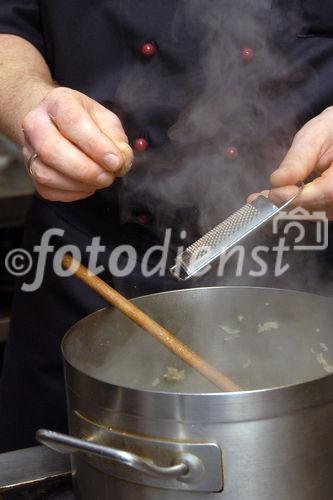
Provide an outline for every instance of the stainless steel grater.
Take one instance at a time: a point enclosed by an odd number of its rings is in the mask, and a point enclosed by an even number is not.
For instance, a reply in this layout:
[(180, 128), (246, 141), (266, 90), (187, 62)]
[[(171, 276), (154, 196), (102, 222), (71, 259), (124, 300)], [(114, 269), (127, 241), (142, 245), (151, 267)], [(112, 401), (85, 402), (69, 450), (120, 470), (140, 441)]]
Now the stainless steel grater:
[(245, 205), (190, 246), (181, 254), (177, 258), (175, 264), (170, 270), (171, 274), (179, 280), (184, 281), (194, 276), (211, 263), (225, 253), (248, 235), (253, 232), (273, 218), (276, 214), (288, 206), (299, 194), (303, 187), (303, 184), (296, 195), (280, 207), (276, 206), (267, 198), (261, 195), (251, 203)]

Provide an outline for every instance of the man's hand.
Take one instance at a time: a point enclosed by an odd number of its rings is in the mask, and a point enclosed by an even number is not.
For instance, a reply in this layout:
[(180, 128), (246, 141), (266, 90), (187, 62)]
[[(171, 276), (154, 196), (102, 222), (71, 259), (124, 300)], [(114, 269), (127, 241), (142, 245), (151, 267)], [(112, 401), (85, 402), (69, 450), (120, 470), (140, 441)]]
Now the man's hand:
[[(310, 211), (325, 211), (329, 219), (333, 221), (333, 107), (330, 107), (309, 122), (298, 132), (288, 153), (278, 169), (271, 175), (271, 181), (273, 188), (270, 192), (261, 193), (268, 196), (274, 202), (280, 204), (287, 200), (297, 193), (296, 183), (306, 180), (313, 172), (319, 177), (306, 185), (300, 195), (295, 201), (295, 205), (301, 206)], [(248, 201), (251, 201), (257, 197), (258, 193), (249, 196)]]
[(38, 193), (47, 200), (68, 202), (83, 199), (91, 195), (98, 189), (106, 188), (111, 185), (116, 177), (124, 175), (130, 168), (133, 158), (133, 154), (120, 121), (116, 115), (85, 95), (73, 90), (60, 87), (50, 91), (39, 105), (27, 114), (23, 121), (22, 126), (24, 134), (23, 156), (26, 164), (35, 152), (39, 156), (31, 165), (31, 175)]

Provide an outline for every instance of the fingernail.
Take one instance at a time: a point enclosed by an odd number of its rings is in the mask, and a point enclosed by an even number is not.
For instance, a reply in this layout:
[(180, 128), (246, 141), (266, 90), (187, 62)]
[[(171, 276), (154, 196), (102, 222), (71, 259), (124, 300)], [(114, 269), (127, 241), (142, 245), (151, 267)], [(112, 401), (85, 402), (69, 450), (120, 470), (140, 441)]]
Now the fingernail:
[(101, 186), (108, 186), (113, 182), (114, 178), (115, 177), (111, 174), (107, 173), (101, 173), (97, 178), (97, 183)]
[(118, 169), (120, 164), (120, 160), (119, 159), (116, 155), (112, 154), (107, 154), (104, 158), (104, 162), (105, 166), (114, 171)]

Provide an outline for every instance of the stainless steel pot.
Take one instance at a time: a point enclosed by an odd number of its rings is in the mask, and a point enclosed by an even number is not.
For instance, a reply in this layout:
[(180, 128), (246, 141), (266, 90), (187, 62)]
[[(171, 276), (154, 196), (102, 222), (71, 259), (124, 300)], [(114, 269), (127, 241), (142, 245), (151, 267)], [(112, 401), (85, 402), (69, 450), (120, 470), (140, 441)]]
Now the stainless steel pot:
[(47, 431), (39, 431), (38, 439), (54, 449), (72, 453), (75, 484), (78, 498), (82, 500), (104, 500), (113, 498), (119, 500), (191, 500), (208, 498), (214, 500), (331, 500), (333, 495), (333, 372), (332, 299), (292, 291), (252, 288), (208, 288), (170, 292), (138, 298), (133, 301), (243, 387), (244, 393), (217, 393), (215, 387), (196, 374), (114, 309), (104, 309), (79, 322), (64, 338), (63, 346), (71, 437)]

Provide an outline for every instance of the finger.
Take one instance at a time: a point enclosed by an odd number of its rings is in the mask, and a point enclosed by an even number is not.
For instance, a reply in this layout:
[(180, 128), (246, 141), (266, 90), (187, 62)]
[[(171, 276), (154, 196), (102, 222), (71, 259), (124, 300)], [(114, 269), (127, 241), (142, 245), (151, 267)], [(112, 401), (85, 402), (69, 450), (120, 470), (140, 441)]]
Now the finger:
[(37, 184), (36, 189), (40, 196), (43, 198), (53, 202), (72, 202), (81, 200), (86, 198), (92, 195), (94, 193), (78, 192), (73, 192), (61, 190), (53, 189), (54, 188), (43, 187)]
[(41, 162), (38, 158), (32, 165), (29, 172), (34, 181), (42, 186), (61, 190), (91, 193), (96, 191), (96, 187), (81, 183), (70, 178), (65, 176), (57, 171)]
[(102, 105), (95, 101), (89, 98), (88, 105), (88, 110), (91, 116), (95, 122), (105, 135), (109, 137), (116, 143), (124, 142), (128, 144), (128, 139), (121, 122), (118, 116), (114, 113)]
[[(300, 188), (296, 186), (286, 186), (282, 188), (276, 188), (270, 191), (269, 190), (265, 190), (259, 193), (254, 193), (250, 195), (247, 199), (247, 203), (251, 203), (260, 196), (263, 196), (270, 199), (273, 203), (279, 207), (288, 202), (298, 194)], [(299, 198), (296, 198), (294, 204), (294, 206), (299, 205)]]
[(127, 174), (130, 170), (133, 164), (133, 162), (134, 156), (133, 151), (129, 144), (128, 144), (124, 142), (122, 143), (118, 143), (117, 145), (121, 151), (124, 159), (124, 162), (121, 168), (116, 172), (116, 176), (118, 177), (122, 177)]
[(326, 212), (326, 216), (328, 221), (333, 221), (333, 210), (331, 209), (327, 211)]
[[(322, 176), (307, 184), (305, 186), (297, 197), (292, 203), (291, 206), (301, 206), (309, 211), (331, 211), (333, 200), (333, 169), (331, 166)], [(275, 203), (280, 205), (288, 200), (297, 193), (298, 188), (294, 186), (288, 186), (285, 188), (278, 188), (271, 190), (269, 198)]]
[(267, 198), (268, 198), (270, 190), (265, 190), (261, 192), (254, 193), (248, 196), (247, 201), (247, 203), (251, 203), (261, 195)]
[(70, 94), (65, 94), (61, 99), (57, 99), (53, 105), (51, 104), (48, 110), (51, 117), (61, 134), (74, 144), (97, 163), (107, 169), (114, 171), (119, 170), (123, 165), (123, 158), (122, 153), (114, 142), (107, 136), (103, 133), (78, 99), (74, 99)]
[(120, 120), (116, 115), (106, 108), (98, 103), (94, 102), (94, 105), (91, 110), (92, 115), (102, 132), (114, 142), (122, 153), (123, 159), (123, 166), (117, 172), (116, 176), (124, 176), (130, 169), (133, 162), (133, 151), (128, 143), (128, 139), (125, 133)]
[(69, 177), (76, 181), (100, 188), (109, 186), (114, 180), (114, 174), (109, 172), (92, 160), (69, 141), (61, 135), (46, 113), (40, 111), (32, 115), (25, 125), (25, 133), (27, 138), (27, 142), (23, 153), (26, 160), (35, 152), (43, 163), (58, 171), (65, 176)]
[(322, 153), (323, 141), (322, 135), (316, 132), (312, 127), (308, 127), (306, 131), (302, 131), (302, 133), (297, 134), (289, 151), (280, 166), (271, 176), (271, 182), (274, 187), (279, 187), (297, 184), (300, 181), (305, 180), (316, 167), (318, 161)]
[(308, 210), (320, 210), (327, 211), (332, 208), (333, 200), (333, 169), (332, 165), (329, 169), (324, 172), (321, 176), (317, 178), (313, 181), (305, 186), (299, 198), (299, 203), (303, 206)]
[[(269, 198), (276, 206), (280, 207), (288, 202), (298, 194), (301, 189), (295, 185), (285, 186), (286, 187), (272, 189), (269, 193)], [(300, 196), (291, 202), (290, 206), (300, 206)]]

